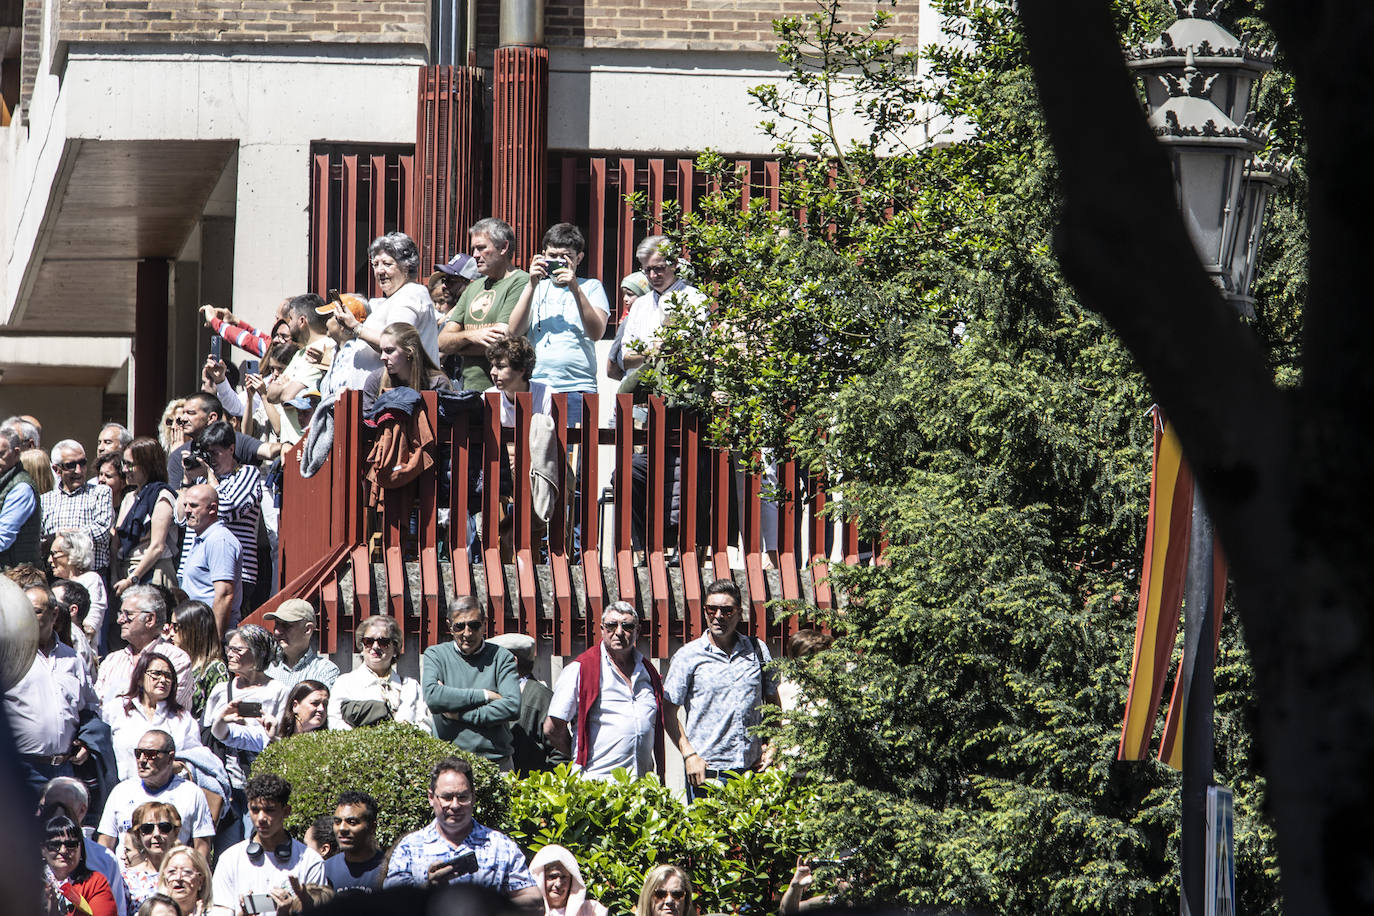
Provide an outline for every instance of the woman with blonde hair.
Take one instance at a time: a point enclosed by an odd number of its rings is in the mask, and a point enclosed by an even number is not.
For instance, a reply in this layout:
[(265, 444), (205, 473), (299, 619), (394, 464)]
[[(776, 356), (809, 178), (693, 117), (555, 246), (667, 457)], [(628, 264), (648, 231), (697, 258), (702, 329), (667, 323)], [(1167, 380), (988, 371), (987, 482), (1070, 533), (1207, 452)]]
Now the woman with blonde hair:
[(586, 898), (586, 887), (577, 862), (571, 851), (560, 845), (552, 844), (542, 848), (530, 862), (529, 869), (543, 898), (546, 916), (606, 916), (607, 908), (598, 902)]
[(161, 417), (158, 429), (158, 440), (165, 452), (170, 452), (179, 446), (186, 440), (179, 423), (180, 414), (185, 403), (185, 398), (177, 398), (168, 402)]
[(634, 916), (695, 916), (696, 912), (693, 897), (691, 880), (687, 873), (676, 865), (661, 864), (654, 867), (647, 873)]
[(175, 846), (164, 855), (159, 873), (157, 891), (170, 897), (176, 902), (183, 916), (204, 916), (212, 907), (212, 874), (206, 859), (199, 851), (187, 846)]
[(55, 478), (51, 468), (51, 459), (49, 453), (42, 449), (36, 448), (23, 451), (20, 457), (23, 468), (33, 481), (35, 495), (39, 496), (52, 490), (56, 484)]
[(164, 802), (148, 801), (135, 808), (131, 816), (131, 826), (128, 832), (129, 844), (126, 850), (127, 861), (121, 864), (121, 871), (132, 906), (137, 907), (157, 891), (160, 869), (167, 854), (176, 845), (182, 821), (179, 811), (172, 805)]
[(453, 384), (425, 351), (420, 334), (413, 325), (398, 322), (389, 325), (381, 332), (380, 345), (381, 368), (372, 373), (380, 378), (379, 391), (383, 392), (403, 387), (409, 387), (418, 390), (450, 390)]

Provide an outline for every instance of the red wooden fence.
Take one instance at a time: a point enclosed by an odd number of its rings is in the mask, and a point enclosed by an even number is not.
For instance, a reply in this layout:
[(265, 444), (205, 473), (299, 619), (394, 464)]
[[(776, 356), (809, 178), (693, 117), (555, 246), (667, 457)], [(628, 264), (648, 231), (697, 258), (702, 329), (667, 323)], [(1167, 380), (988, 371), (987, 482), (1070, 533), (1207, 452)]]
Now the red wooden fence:
[[(334, 448), (326, 465), (312, 478), (301, 477), (295, 451), (286, 452), (280, 536), (283, 589), (248, 619), (256, 621), (287, 597), (303, 597), (319, 605), (321, 650), (332, 653), (366, 615), (392, 615), (422, 648), (447, 639), (442, 565), (450, 565), (455, 595), (485, 594), (492, 633), (518, 631), (551, 640), (555, 654), (570, 655), (575, 643), (596, 640), (603, 605), (619, 598), (649, 609), (649, 655), (667, 658), (675, 641), (702, 635), (702, 566), (709, 562), (716, 576), (729, 569), (729, 548), (742, 546), (752, 634), (776, 643), (797, 630), (796, 617), (770, 622), (763, 603), (770, 597), (799, 599), (810, 593), (822, 607), (833, 601), (824, 581), (830, 523), (818, 514), (830, 498), (820, 480), (788, 462), (779, 467), (778, 592), (770, 593), (764, 569), (759, 478), (746, 474), (739, 539), (731, 538), (730, 503), (736, 474), (730, 453), (705, 448), (701, 420), (650, 398), (646, 422), (635, 426), (631, 395), (615, 395), (616, 428), (597, 430), (596, 447), (575, 449), (584, 492), (579, 515), (582, 551), (576, 557), (562, 527), (550, 522), (547, 536), (536, 537), (526, 447), (516, 447), (510, 547), (515, 564), (514, 591), (508, 589), (498, 530), (503, 509), (498, 485), (508, 442), (527, 443), (531, 416), (529, 394), (517, 397), (515, 430), (501, 428), (497, 395), (489, 394), (480, 409), (440, 427), (435, 393), (423, 393), (425, 410), (440, 439), (438, 465), (407, 486), (387, 491), (380, 507), (366, 506), (364, 477), (372, 436), (362, 421), (360, 395), (347, 391), (336, 404)], [(631, 547), (632, 458), (637, 449), (648, 455), (648, 479), (642, 495), (646, 518), (645, 551), (637, 557)], [(568, 395), (557, 395), (552, 409), (562, 463), (585, 430), (564, 426)], [(614, 514), (604, 532), (598, 496), (601, 463), (608, 458), (614, 463)], [(480, 510), (481, 563), (471, 562), (466, 541), (466, 519)], [(680, 461), (680, 523), (673, 532), (667, 517), (675, 459)], [(840, 554), (857, 561), (862, 548), (852, 526), (839, 526)], [(407, 599), (406, 563), (419, 563), (419, 592)], [(681, 598), (686, 612), (676, 615), (671, 567), (682, 568)], [(478, 470), (487, 482), (475, 505), (467, 483)], [(583, 416), (598, 417), (598, 396), (587, 395)], [(441, 475), (452, 472), (445, 505), (440, 506)], [(574, 568), (581, 568), (585, 605), (574, 589)], [(374, 593), (373, 568), (384, 569), (384, 590)], [(609, 593), (602, 566), (614, 567), (615, 593)], [(551, 585), (540, 591), (536, 569), (545, 565)], [(448, 529), (439, 526), (440, 508), (448, 509)], [(340, 586), (352, 588), (351, 602), (341, 601)], [(564, 512), (572, 494), (560, 493), (562, 507)], [(637, 573), (648, 567), (644, 590)], [(601, 554), (604, 533), (611, 555)]]

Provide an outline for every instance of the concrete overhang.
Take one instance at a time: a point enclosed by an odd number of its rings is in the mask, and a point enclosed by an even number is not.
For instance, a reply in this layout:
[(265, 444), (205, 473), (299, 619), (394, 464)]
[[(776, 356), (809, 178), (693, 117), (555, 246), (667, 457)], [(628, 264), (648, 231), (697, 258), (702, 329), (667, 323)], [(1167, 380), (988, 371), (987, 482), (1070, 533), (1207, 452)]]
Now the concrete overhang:
[(125, 337), (22, 336), (0, 336), (0, 382), (7, 386), (33, 385), (46, 386), (81, 386), (107, 388), (128, 361), (131, 351), (131, 341)]
[(30, 258), (23, 267), (12, 312), (2, 331), (30, 334), (89, 336), (134, 335), (137, 262), (146, 258), (177, 258), (205, 210), (206, 203), (239, 144), (226, 140), (67, 140)]

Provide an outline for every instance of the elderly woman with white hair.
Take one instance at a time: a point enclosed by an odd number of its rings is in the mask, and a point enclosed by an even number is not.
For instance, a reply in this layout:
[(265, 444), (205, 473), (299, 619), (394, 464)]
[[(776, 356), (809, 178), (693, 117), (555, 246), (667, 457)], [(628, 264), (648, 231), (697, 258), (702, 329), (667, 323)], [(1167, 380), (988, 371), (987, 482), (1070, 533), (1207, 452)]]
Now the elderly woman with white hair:
[(342, 730), (389, 721), (408, 722), (426, 729), (430, 729), (430, 712), (423, 699), (420, 684), (414, 678), (402, 677), (396, 670), (396, 659), (401, 646), (401, 633), (394, 617), (375, 615), (365, 619), (356, 629), (355, 642), (363, 663), (337, 679), (330, 691), (327, 721), (331, 729)]
[(332, 316), (342, 328), (369, 345), (370, 351), (360, 352), (354, 359), (355, 368), (369, 372), (381, 367), (381, 335), (390, 324), (401, 323), (414, 326), (419, 334), (423, 349), (434, 364), (439, 364), (438, 331), (434, 318), (434, 307), (428, 288), (419, 279), (420, 255), (415, 242), (403, 232), (390, 232), (374, 240), (367, 251), (374, 278), (384, 296), (368, 300), (370, 315), (362, 322), (340, 302), (336, 302)]
[(597, 901), (586, 898), (586, 887), (579, 866), (571, 851), (560, 845), (552, 844), (544, 847), (538, 852), (530, 863), (529, 868), (543, 899), (545, 907), (545, 916), (606, 916), (607, 908)]
[(92, 570), (94, 555), (94, 541), (88, 533), (79, 529), (69, 528), (60, 530), (55, 535), (49, 554), (49, 563), (56, 578), (71, 580), (85, 587), (90, 597), (90, 605), (81, 626), (93, 646), (101, 646), (100, 636), (108, 603), (108, 598), (104, 582), (100, 574)]

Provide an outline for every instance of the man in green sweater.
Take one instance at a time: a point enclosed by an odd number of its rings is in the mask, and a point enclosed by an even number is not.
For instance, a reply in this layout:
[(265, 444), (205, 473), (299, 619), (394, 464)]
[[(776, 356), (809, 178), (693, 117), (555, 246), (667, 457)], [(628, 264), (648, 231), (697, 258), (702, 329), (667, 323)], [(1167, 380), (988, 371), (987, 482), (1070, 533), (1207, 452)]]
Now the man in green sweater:
[(464, 750), (490, 759), (507, 772), (512, 767), (512, 744), (511, 723), (519, 714), (520, 694), (516, 660), (507, 649), (485, 641), (486, 615), (474, 598), (465, 596), (458, 599), (448, 616), (453, 641), (431, 647), (424, 651), (422, 685), (424, 698), (433, 714), (436, 735)]

